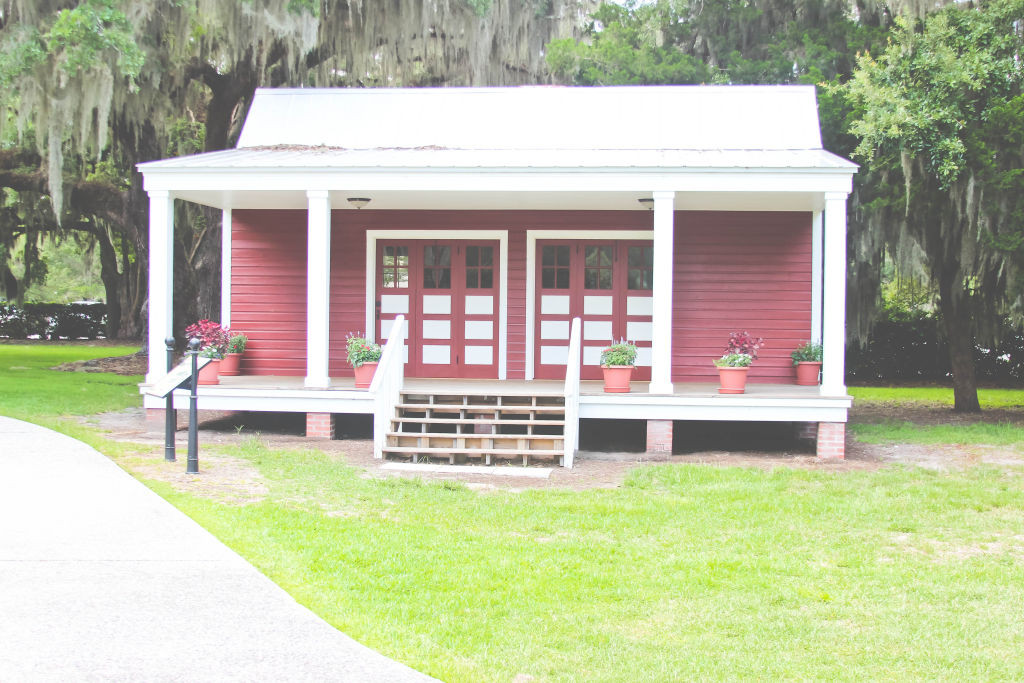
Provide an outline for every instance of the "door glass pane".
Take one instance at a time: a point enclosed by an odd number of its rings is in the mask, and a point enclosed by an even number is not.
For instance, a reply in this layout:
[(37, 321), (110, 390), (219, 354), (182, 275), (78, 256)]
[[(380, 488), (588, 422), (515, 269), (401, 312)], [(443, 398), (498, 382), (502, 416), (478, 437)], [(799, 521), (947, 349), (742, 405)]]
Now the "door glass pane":
[(559, 245), (557, 248), (557, 265), (569, 267), (570, 263), (570, 247), (567, 245)]
[(480, 277), (480, 287), (485, 289), (489, 289), (494, 287), (493, 276), (493, 269), (487, 269), (481, 270)]
[(468, 246), (466, 253), (466, 288), (491, 288), (493, 284), (493, 247), (485, 246)]
[(480, 265), (485, 266), (493, 266), (493, 247), (485, 247), (480, 249)]
[(471, 268), (466, 270), (466, 288), (478, 288), (480, 285), (480, 274), (478, 270), (479, 269)]
[(652, 290), (653, 276), (653, 247), (639, 246), (630, 246), (628, 250), (628, 264), (627, 287), (632, 290)]
[(606, 246), (586, 246), (584, 250), (585, 254), (584, 275), (584, 289), (612, 289), (613, 259), (612, 246)]
[(451, 289), (451, 247), (434, 245), (424, 247), (423, 287), (427, 289)]
[(542, 287), (546, 289), (554, 288), (555, 284), (555, 268), (542, 268)]
[(384, 247), (382, 251), (381, 274), (381, 283), (384, 288), (407, 288), (409, 284), (408, 261), (408, 247), (388, 245)]
[(477, 267), (480, 263), (480, 247), (474, 246), (470, 246), (466, 248), (466, 265), (469, 267)]
[(558, 269), (556, 277), (556, 289), (569, 289), (570, 274), (568, 268), (565, 269)]
[(551, 246), (542, 246), (542, 266), (551, 266), (555, 265), (555, 247)]

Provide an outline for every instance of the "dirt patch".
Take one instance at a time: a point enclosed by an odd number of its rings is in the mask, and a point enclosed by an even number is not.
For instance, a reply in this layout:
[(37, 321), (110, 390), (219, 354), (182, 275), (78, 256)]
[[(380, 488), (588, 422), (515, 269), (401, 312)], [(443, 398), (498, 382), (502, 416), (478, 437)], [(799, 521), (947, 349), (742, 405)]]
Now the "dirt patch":
[(947, 425), (958, 426), (979, 423), (992, 424), (1009, 423), (1017, 425), (1024, 425), (1024, 409), (987, 409), (979, 413), (956, 413), (950, 407), (939, 404), (930, 406), (915, 405), (911, 406), (893, 403), (875, 403), (858, 405), (856, 402), (850, 414), (850, 421), (856, 423), (874, 424), (889, 422), (910, 422), (916, 425), (927, 426)]
[[(893, 444), (887, 445), (864, 444), (849, 438), (845, 461), (821, 461), (815, 457), (812, 445), (774, 440), (756, 447), (722, 450), (707, 449), (680, 455), (653, 457), (643, 453), (581, 451), (573, 470), (553, 467), (550, 479), (381, 470), (381, 461), (374, 459), (368, 421), (338, 421), (340, 438), (329, 441), (304, 438), (304, 414), (279, 414), (200, 411), (200, 477), (184, 474), (187, 445), (187, 412), (179, 410), (177, 438), (178, 462), (168, 463), (163, 458), (163, 421), (147, 422), (144, 410), (138, 408), (90, 417), (87, 422), (108, 432), (108, 438), (144, 445), (143, 451), (121, 462), (141, 476), (169, 483), (176, 488), (231, 504), (246, 504), (262, 499), (268, 490), (258, 471), (243, 460), (217, 454), (204, 446), (240, 444), (255, 436), (270, 449), (317, 449), (339, 462), (364, 469), (366, 478), (415, 477), (430, 480), (456, 480), (479, 492), (558, 488), (577, 490), (620, 487), (631, 469), (664, 462), (749, 467), (770, 471), (779, 467), (835, 472), (868, 471), (899, 464), (942, 470), (957, 469), (979, 464), (1024, 466), (1024, 454), (1009, 449), (979, 446)], [(852, 412), (853, 422), (906, 420), (921, 424), (965, 424), (980, 417), (958, 416), (947, 408), (880, 409), (870, 406)], [(981, 415), (982, 420), (1024, 422), (1024, 415), (1010, 410)]]
[(127, 376), (132, 375), (144, 375), (148, 369), (148, 355), (141, 351), (134, 354), (123, 356), (111, 357), (69, 362), (56, 366), (52, 369), (63, 371), (110, 373)]

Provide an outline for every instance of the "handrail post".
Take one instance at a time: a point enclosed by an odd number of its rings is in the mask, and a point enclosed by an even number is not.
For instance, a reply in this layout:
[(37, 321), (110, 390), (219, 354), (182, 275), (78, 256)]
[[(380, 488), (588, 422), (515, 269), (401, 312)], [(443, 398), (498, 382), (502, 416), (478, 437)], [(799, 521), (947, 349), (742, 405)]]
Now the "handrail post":
[(566, 366), (566, 372), (564, 388), (565, 422), (563, 433), (563, 466), (569, 468), (573, 467), (575, 457), (579, 444), (579, 409), (581, 362), (581, 321), (579, 317), (572, 319)]
[(391, 424), (404, 381), (404, 349), (406, 320), (401, 314), (394, 321), (373, 379), (369, 388), (369, 393), (374, 396), (374, 458), (383, 458), (383, 449), (386, 444), (387, 432)]

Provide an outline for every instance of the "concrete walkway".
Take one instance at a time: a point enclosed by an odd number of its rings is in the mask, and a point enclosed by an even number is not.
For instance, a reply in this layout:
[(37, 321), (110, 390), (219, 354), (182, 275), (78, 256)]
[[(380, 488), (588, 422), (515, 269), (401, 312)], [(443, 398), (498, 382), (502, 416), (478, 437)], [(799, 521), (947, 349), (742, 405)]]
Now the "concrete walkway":
[(310, 612), (209, 533), (94, 450), (76, 440), (21, 421), (0, 417), (0, 681), (295, 681), (423, 681), (432, 680), (353, 641)]

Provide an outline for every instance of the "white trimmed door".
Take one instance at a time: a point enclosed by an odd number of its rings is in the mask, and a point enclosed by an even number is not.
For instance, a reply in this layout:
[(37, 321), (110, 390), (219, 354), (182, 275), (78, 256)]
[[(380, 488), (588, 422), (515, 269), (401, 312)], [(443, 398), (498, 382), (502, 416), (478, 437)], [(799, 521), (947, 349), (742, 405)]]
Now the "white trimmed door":
[(402, 313), (408, 317), (407, 376), (423, 377), (496, 378), (498, 365), (499, 259), (499, 243), (495, 241), (427, 240), (380, 240), (377, 244), (377, 332), (379, 340), (385, 338), (395, 317)]
[(651, 241), (537, 240), (535, 354), (535, 377), (547, 379), (563, 379), (565, 374), (570, 322), (576, 316), (582, 320), (582, 379), (601, 379), (600, 358), (602, 350), (615, 341), (625, 339), (636, 344), (639, 350), (634, 380), (650, 380), (653, 270), (653, 247)]

